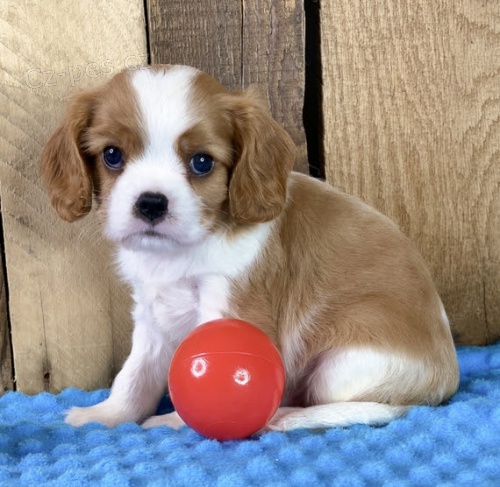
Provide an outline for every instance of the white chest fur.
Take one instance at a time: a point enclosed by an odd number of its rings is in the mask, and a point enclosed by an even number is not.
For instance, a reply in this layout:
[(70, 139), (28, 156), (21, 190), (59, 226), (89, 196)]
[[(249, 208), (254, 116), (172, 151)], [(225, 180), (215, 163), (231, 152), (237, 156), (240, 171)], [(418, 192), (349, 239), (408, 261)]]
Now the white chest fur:
[(160, 251), (120, 248), (118, 255), (119, 269), (122, 276), (133, 288), (133, 297), (136, 303), (133, 320), (144, 322), (169, 335), (173, 342), (179, 342), (185, 334), (201, 323), (222, 317), (228, 311), (231, 281), (246, 273), (258, 257), (270, 233), (272, 224), (258, 225), (247, 231), (231, 237), (218, 234), (211, 235), (197, 245), (181, 248), (174, 251)]

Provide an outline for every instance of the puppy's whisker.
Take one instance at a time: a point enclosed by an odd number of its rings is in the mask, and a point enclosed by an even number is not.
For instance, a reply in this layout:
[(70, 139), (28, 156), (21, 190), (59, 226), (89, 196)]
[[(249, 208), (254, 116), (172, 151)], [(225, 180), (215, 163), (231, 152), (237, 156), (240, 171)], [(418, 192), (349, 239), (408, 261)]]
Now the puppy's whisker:
[(77, 241), (80, 242), (84, 239), (100, 242), (104, 239), (101, 226), (99, 222), (95, 219), (87, 219), (84, 225), (81, 229), (77, 237)]

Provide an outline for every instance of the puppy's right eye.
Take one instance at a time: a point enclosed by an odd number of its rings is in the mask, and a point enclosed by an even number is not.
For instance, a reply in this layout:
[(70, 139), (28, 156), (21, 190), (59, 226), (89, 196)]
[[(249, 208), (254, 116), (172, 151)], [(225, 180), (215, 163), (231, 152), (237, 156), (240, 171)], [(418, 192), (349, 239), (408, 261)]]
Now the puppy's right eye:
[(215, 165), (214, 161), (212, 157), (206, 154), (200, 153), (201, 154), (196, 154), (191, 158), (190, 163), (190, 168), (193, 173), (198, 176), (202, 176), (206, 175), (211, 172)]
[(112, 146), (107, 146), (103, 151), (103, 159), (107, 167), (111, 169), (120, 169), (123, 165), (124, 160), (123, 155), (120, 149), (116, 147)]

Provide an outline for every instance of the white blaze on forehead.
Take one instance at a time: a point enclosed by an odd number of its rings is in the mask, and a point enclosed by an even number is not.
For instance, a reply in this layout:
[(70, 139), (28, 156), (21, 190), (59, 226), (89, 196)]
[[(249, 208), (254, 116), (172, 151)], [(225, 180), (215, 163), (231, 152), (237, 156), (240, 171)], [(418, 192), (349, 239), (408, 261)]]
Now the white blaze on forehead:
[(192, 82), (200, 72), (194, 68), (183, 66), (173, 66), (164, 70), (140, 69), (133, 72), (131, 82), (136, 94), (146, 137), (146, 153), (164, 155), (170, 154), (178, 137), (194, 122), (189, 109), (189, 98)]

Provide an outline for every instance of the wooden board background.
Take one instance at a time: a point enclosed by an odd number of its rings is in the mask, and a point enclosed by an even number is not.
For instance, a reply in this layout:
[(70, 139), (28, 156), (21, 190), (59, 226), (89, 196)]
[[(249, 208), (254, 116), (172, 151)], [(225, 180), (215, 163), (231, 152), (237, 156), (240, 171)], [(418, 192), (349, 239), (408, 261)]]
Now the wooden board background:
[[(147, 63), (188, 63), (209, 72), (234, 89), (256, 85), (267, 98), (275, 118), (288, 129), (300, 149), (296, 168), (307, 173), (307, 152), (302, 119), (305, 71), (310, 68), (304, 56), (305, 7), (299, 0), (198, 1), (164, 0), (96, 0), (83, 4), (68, 0), (24, 3), (8, 0), (0, 3), (0, 194), (6, 275), (0, 270), (0, 365), (2, 388), (11, 385), (13, 360), (17, 389), (29, 393), (73, 386), (89, 388), (107, 387), (129, 351), (131, 327), (127, 292), (113, 276), (111, 251), (101, 236), (95, 214), (71, 226), (59, 221), (49, 205), (38, 176), (38, 159), (43, 145), (61, 120), (67, 98), (73, 92), (102, 82), (123, 67)], [(308, 23), (320, 31), (321, 46), (309, 46), (309, 63), (314, 63), (314, 76), (309, 76), (308, 134), (320, 141), (327, 181), (370, 202), (396, 220), (417, 245), (429, 262), (460, 341), (482, 344), (500, 338), (499, 64), (499, 2), (407, 0), (317, 2), (306, 0), (309, 10), (320, 14)], [(13, 358), (10, 354), (8, 322), (11, 327)], [(6, 298), (4, 282), (8, 282), (8, 308)]]
[(147, 59), (143, 3), (138, 1), (94, 1), (90, 9), (86, 3), (64, 0), (21, 3), (11, 0), (0, 2), (0, 66), (0, 131), (1, 137), (0, 168), (0, 191), (9, 295), (9, 306), (17, 389), (29, 393), (45, 390), (56, 391), (68, 386), (91, 388), (107, 386), (127, 354), (130, 341), (129, 305), (127, 295), (112, 277), (110, 254), (99, 233), (95, 218), (90, 217), (79, 223), (68, 225), (58, 220), (39, 181), (39, 157), (42, 147), (61, 120), (68, 96), (77, 90), (100, 83), (127, 64)]
[(484, 344), (500, 339), (500, 2), (408, 0), (362, 1), (339, 0), (334, 2), (322, 2), (321, 9), (326, 174), (329, 182), (350, 193), (358, 195), (397, 221), (419, 248), (430, 266), (451, 319), (457, 340), (462, 343)]

